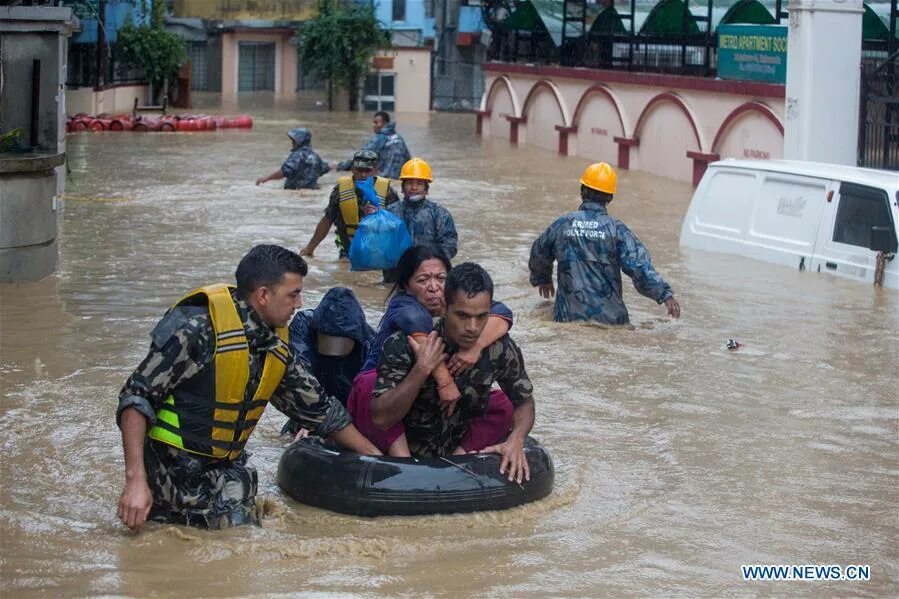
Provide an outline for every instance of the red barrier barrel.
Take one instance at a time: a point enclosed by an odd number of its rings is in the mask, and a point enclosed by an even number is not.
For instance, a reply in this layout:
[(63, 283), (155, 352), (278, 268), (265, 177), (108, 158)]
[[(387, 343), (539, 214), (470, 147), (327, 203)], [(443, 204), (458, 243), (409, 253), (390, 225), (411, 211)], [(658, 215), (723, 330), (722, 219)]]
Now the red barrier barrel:
[(253, 121), (251, 117), (247, 115), (239, 115), (233, 118), (236, 128), (252, 128), (253, 124)]
[(130, 130), (134, 127), (130, 119), (131, 118), (114, 118), (109, 124), (109, 131), (121, 131)]

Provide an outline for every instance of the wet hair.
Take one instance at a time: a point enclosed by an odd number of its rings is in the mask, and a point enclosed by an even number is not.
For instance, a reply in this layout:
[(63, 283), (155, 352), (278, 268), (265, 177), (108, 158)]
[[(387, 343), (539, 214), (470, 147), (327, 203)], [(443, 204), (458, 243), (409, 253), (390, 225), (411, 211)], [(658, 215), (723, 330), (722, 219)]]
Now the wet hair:
[(264, 286), (273, 286), (281, 282), (286, 273), (293, 273), (305, 277), (309, 269), (306, 263), (299, 255), (292, 251), (277, 245), (256, 245), (241, 260), (235, 272), (238, 298), (246, 299), (258, 288)]
[(385, 125), (390, 122), (390, 117), (388, 113), (384, 111), (379, 111), (374, 114), (374, 117), (379, 117), (384, 121)]
[(451, 272), (452, 266), (449, 258), (441, 248), (429, 245), (414, 245), (404, 251), (399, 260), (395, 269), (396, 277), (396, 282), (388, 295), (388, 299), (399, 290), (405, 291), (415, 272), (425, 260), (436, 259), (441, 261), (446, 268), (447, 272)]
[(470, 298), (481, 293), (487, 292), (492, 301), (494, 288), (492, 280), (486, 270), (476, 263), (466, 262), (451, 269), (447, 277), (444, 289), (444, 299), (447, 306), (451, 304), (457, 292), (462, 291)]
[(613, 195), (608, 193), (599, 191), (582, 184), (581, 187), (581, 197), (584, 202), (596, 202), (605, 205), (612, 201)]

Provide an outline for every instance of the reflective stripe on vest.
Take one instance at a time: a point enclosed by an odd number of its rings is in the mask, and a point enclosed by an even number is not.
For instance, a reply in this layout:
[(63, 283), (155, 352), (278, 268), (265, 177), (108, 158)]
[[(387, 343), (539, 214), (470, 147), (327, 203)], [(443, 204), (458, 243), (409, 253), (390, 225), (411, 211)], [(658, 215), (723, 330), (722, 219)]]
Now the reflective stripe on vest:
[[(346, 229), (347, 235), (351, 240), (358, 228), (359, 220), (359, 207), (356, 193), (355, 182), (351, 176), (345, 176), (338, 179), (339, 205)], [(390, 183), (390, 179), (381, 177), (375, 177), (375, 191), (379, 198), (381, 207), (384, 207)]]
[[(175, 305), (180, 305), (199, 296), (206, 297), (215, 337), (214, 374), (214, 389), (208, 389), (208, 394), (198, 399), (179, 398), (177, 391), (169, 395), (157, 413), (157, 421), (148, 433), (151, 438), (189, 452), (216, 458), (234, 460), (239, 456), (246, 442), (262, 415), (269, 399), (283, 378), (290, 355), (288, 349), (288, 328), (275, 329), (281, 343), (266, 354), (260, 381), (252, 399), (248, 401), (244, 399), (249, 378), (249, 350), (243, 324), (232, 299), (230, 286), (219, 284), (198, 289), (188, 294)], [(187, 428), (189, 418), (194, 425), (210, 431), (209, 435), (201, 435)]]

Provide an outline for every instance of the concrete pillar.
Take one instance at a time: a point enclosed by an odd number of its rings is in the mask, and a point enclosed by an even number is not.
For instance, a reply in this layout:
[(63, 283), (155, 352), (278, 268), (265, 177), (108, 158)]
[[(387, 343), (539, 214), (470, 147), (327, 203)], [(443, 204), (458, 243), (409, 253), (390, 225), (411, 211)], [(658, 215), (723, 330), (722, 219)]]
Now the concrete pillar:
[(36, 7), (0, 7), (0, 82), (8, 82), (0, 87), (0, 132), (18, 132), (15, 141), (7, 140), (0, 150), (0, 283), (38, 280), (52, 273), (57, 266), (57, 215), (58, 197), (63, 188), (65, 152), (64, 124), (65, 120), (64, 92), (66, 39), (78, 25), (71, 8)]
[(789, 21), (785, 119), (784, 158), (852, 165), (857, 165), (861, 39), (863, 8), (862, 0), (792, 0), (789, 5)]

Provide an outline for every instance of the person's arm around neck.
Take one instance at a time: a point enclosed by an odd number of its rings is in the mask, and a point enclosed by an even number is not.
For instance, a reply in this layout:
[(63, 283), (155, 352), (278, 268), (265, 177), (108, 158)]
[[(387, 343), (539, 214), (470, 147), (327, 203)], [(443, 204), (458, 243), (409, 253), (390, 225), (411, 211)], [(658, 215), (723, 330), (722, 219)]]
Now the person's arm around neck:
[[(445, 357), (443, 353), (444, 345), (442, 340), (436, 331), (429, 334), (426, 340), (420, 343), (410, 336), (406, 337), (415, 357), (415, 363), (399, 384), (378, 396), (372, 396), (371, 406), (373, 425), (382, 430), (386, 430), (404, 418), (408, 412), (418, 395), (419, 391), (438, 364), (442, 363)], [(388, 359), (387, 367), (391, 368), (389, 356), (382, 354), (382, 359)]]
[(491, 314), (488, 319), (487, 324), (473, 347), (467, 350), (461, 350), (452, 355), (448, 363), (449, 373), (453, 376), (457, 376), (477, 363), (482, 352), (487, 348), (507, 334), (511, 327), (509, 320), (501, 316)]
[(125, 486), (119, 500), (118, 515), (122, 522), (134, 531), (138, 531), (146, 519), (152, 504), (152, 498), (149, 488), (144, 462), (144, 446), (147, 428), (147, 421), (144, 415), (134, 408), (128, 408), (121, 413), (121, 426), (125, 465)]
[(510, 322), (505, 318), (491, 314), (488, 319), (487, 324), (476, 342), (476, 347), (482, 351), (500, 339), (510, 330)]

